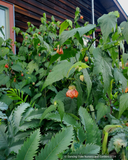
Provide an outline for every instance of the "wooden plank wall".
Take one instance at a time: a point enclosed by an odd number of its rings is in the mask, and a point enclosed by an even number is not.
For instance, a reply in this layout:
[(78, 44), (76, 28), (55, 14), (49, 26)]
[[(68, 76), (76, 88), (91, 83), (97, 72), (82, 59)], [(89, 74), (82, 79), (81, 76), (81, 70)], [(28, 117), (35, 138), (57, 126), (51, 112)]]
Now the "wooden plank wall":
[[(27, 23), (28, 21), (38, 27), (40, 24), (40, 19), (45, 11), (47, 18), (48, 22), (53, 14), (54, 16), (56, 21), (58, 21), (62, 22), (66, 19), (74, 20), (74, 16), (76, 7), (78, 7), (81, 9), (81, 13), (84, 17), (84, 21), (80, 20), (79, 21), (80, 25), (84, 24), (85, 21), (88, 21), (90, 24), (92, 21), (91, 2), (91, 0), (4, 0), (7, 2), (13, 3), (15, 7), (15, 26), (21, 28), (21, 30), (25, 31), (27, 28)], [(106, 12), (105, 10), (100, 3), (99, 0), (95, 0), (95, 22), (97, 22), (97, 19)], [(22, 37), (18, 36), (16, 39), (20, 42), (22, 41)]]

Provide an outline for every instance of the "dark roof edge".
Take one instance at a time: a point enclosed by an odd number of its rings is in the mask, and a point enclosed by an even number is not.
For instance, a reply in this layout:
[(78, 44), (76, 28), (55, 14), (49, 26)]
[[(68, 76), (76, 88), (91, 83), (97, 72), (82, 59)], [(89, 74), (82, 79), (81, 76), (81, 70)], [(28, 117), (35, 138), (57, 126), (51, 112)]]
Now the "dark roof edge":
[(117, 0), (113, 0), (113, 1), (120, 11), (126, 20), (128, 19), (128, 17), (126, 13), (120, 4)]

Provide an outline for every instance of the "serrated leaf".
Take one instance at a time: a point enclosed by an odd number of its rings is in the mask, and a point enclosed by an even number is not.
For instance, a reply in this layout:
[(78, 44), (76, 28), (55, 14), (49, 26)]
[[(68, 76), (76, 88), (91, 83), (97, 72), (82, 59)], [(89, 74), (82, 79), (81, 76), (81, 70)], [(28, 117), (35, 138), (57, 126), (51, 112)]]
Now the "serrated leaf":
[(56, 101), (58, 110), (60, 115), (61, 121), (62, 121), (64, 114), (64, 105), (62, 101), (58, 100)]
[(110, 106), (106, 106), (104, 103), (100, 102), (99, 102), (96, 107), (97, 111), (97, 122), (105, 115), (109, 113), (110, 113)]
[(11, 66), (12, 70), (19, 72), (23, 71), (23, 68), (18, 64), (13, 65), (12, 68)]
[(86, 143), (92, 143), (100, 145), (101, 141), (101, 136), (100, 131), (98, 127), (94, 121), (92, 119), (90, 115), (85, 108), (81, 107), (79, 109), (79, 114), (81, 118), (81, 121), (84, 126), (84, 128), (86, 132)]
[(81, 27), (73, 29), (69, 31), (63, 31), (63, 32), (60, 36), (60, 46), (67, 40), (72, 37), (78, 32), (80, 36), (84, 35), (85, 34), (96, 27), (95, 25), (89, 24), (84, 27)]
[(128, 110), (128, 93), (126, 93), (120, 96), (119, 109), (119, 116), (120, 118), (122, 114), (127, 108)]
[(7, 136), (5, 132), (6, 130), (6, 126), (3, 124), (1, 124), (0, 127), (0, 149), (6, 149), (6, 148), (8, 145)]
[(31, 103), (32, 103), (37, 99), (40, 97), (41, 97), (42, 93), (38, 93), (31, 99)]
[(19, 130), (20, 124), (22, 116), (22, 114), (26, 111), (24, 110), (30, 106), (28, 103), (22, 103), (22, 104), (18, 106), (18, 107), (14, 109), (9, 118), (11, 122), (12, 121), (13, 122), (15, 129), (15, 135)]
[(119, 69), (115, 68), (114, 70), (114, 74), (115, 80), (116, 82), (120, 81), (122, 84), (122, 88), (124, 92), (127, 86), (127, 80), (124, 76)]
[(73, 137), (73, 128), (71, 127), (67, 127), (69, 128), (64, 129), (55, 135), (55, 137), (52, 137), (51, 141), (49, 141), (49, 142), (45, 147), (45, 148), (41, 150), (41, 152), (36, 158), (36, 160), (49, 160), (58, 159), (57, 153), (58, 154), (62, 152), (66, 149), (67, 149), (70, 144), (71, 141)]
[(109, 35), (112, 31), (113, 29), (115, 32), (117, 22), (117, 18), (115, 14), (114, 15), (114, 11), (113, 14), (105, 14), (98, 19), (98, 22), (101, 28), (101, 31), (103, 35), (104, 39), (104, 41), (106, 41)]
[(54, 98), (53, 102), (57, 100), (59, 100), (64, 101), (64, 100), (66, 97), (66, 93), (68, 89), (64, 88), (64, 89), (58, 92)]
[(122, 28), (122, 32), (125, 39), (128, 45), (128, 22), (125, 21), (121, 23), (120, 26)]
[(105, 52), (104, 54), (100, 48), (97, 48), (93, 50), (94, 60), (95, 58), (94, 65), (93, 74), (97, 74), (102, 73), (104, 85), (104, 93), (106, 93), (110, 85), (111, 78), (112, 76), (112, 72), (111, 70), (112, 66), (111, 68), (112, 64), (111, 66), (111, 60), (107, 55)]
[[(76, 120), (77, 119), (75, 119), (71, 116), (65, 113), (64, 112), (64, 116), (62, 121), (64, 121), (62, 122), (68, 126), (72, 126), (71, 125), (75, 127), (78, 127), (79, 129), (80, 125)], [(59, 122), (61, 122), (61, 119), (59, 113), (48, 113), (45, 118), (48, 119), (53, 120)]]
[(43, 120), (48, 113), (56, 110), (56, 106), (54, 105), (49, 106), (43, 113), (40, 121), (41, 122)]
[(7, 110), (8, 109), (8, 105), (3, 102), (0, 102), (0, 110)]
[(24, 142), (24, 144), (21, 148), (21, 149), (18, 154), (16, 159), (14, 160), (33, 160), (33, 158), (35, 155), (37, 151), (39, 144), (40, 137), (40, 133), (39, 128), (38, 130), (34, 131), (27, 140), (27, 141)]
[(52, 72), (50, 72), (48, 76), (43, 85), (43, 86), (42, 90), (49, 85), (64, 78), (65, 77), (66, 77), (68, 71), (72, 65), (70, 62), (64, 62), (59, 64), (53, 68)]
[(43, 112), (44, 114), (45, 108), (40, 108), (42, 109), (35, 109), (31, 111), (29, 115), (25, 118), (25, 121), (31, 121), (33, 119), (41, 119)]
[(2, 74), (0, 76), (0, 85), (4, 85), (9, 81), (10, 77), (6, 75)]
[(84, 77), (84, 81), (85, 81), (87, 85), (88, 97), (89, 97), (91, 91), (92, 85), (92, 83), (89, 75), (86, 69), (84, 69), (82, 70)]
[(34, 70), (37, 71), (38, 71), (39, 67), (38, 69), (38, 64), (32, 60), (32, 61), (28, 63), (28, 71), (30, 75)]
[(0, 48), (0, 53), (3, 58), (6, 54), (10, 53), (9, 52), (9, 48), (5, 47), (1, 47), (3, 48)]

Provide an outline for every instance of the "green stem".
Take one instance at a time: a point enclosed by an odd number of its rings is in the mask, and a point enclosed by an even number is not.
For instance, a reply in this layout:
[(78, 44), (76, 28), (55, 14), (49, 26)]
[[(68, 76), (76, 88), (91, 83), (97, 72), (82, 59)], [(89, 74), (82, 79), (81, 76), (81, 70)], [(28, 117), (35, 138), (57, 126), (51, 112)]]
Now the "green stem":
[(102, 154), (106, 154), (107, 152), (107, 148), (108, 136), (108, 132), (104, 131), (104, 134), (102, 146)]

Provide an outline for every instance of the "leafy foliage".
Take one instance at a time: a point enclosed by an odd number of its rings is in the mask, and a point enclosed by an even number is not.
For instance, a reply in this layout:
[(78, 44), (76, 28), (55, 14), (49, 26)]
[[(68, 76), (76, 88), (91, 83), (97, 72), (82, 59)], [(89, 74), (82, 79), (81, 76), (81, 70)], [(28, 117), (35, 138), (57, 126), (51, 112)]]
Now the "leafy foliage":
[[(22, 35), (23, 39), (22, 43), (14, 42), (18, 50), (16, 56), (12, 51), (12, 39), (3, 40), (0, 36), (0, 50), (1, 54), (0, 59), (0, 159), (6, 159), (10, 160), (17, 159), (63, 159), (64, 155), (83, 154), (112, 154), (116, 152), (120, 154), (121, 159), (125, 159), (128, 155), (127, 149), (128, 147), (128, 120), (127, 95), (128, 89), (127, 85), (128, 73), (128, 57), (124, 47), (124, 40), (128, 41), (127, 36), (127, 22), (123, 22), (119, 27), (117, 24), (117, 19), (120, 15), (117, 11), (106, 14), (99, 18), (97, 26), (85, 22), (84, 26), (79, 26), (79, 20), (81, 16), (79, 8), (77, 6), (75, 14), (74, 22), (70, 20), (66, 20), (61, 23), (52, 16), (51, 22), (47, 21), (46, 15), (44, 12), (39, 29), (28, 21), (28, 28), (24, 33), (20, 28), (12, 27), (18, 36), (18, 34)], [(66, 97), (66, 93), (68, 88), (77, 90), (78, 95), (74, 96)], [(102, 34), (98, 34), (95, 39), (91, 39), (91, 36), (98, 26), (100, 26)], [(4, 36), (2, 27), (0, 27), (0, 31)], [(97, 44), (95, 48), (93, 44), (96, 40)], [(119, 47), (122, 54), (120, 58), (119, 51)], [(121, 142), (119, 146), (118, 147), (117, 142)], [(103, 131), (103, 137), (101, 134)]]

